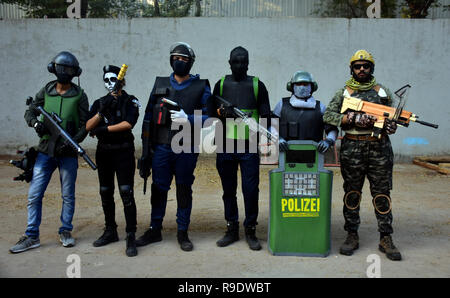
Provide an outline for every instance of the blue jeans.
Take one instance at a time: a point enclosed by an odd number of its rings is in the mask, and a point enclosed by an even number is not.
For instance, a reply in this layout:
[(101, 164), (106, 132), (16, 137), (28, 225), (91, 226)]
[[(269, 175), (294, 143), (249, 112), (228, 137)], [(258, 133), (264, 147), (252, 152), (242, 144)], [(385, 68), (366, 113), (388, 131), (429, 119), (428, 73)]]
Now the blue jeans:
[(50, 157), (44, 153), (39, 153), (36, 159), (33, 171), (33, 177), (31, 181), (28, 196), (28, 205), (27, 203), (28, 215), (27, 228), (25, 234), (31, 237), (39, 237), (39, 227), (41, 222), (42, 210), (42, 200), (46, 189), (50, 181), (52, 175), (56, 168), (59, 168), (61, 188), (63, 204), (60, 218), (62, 225), (59, 229), (59, 233), (65, 230), (73, 231), (72, 220), (75, 208), (75, 184), (77, 176), (78, 163), (78, 159), (73, 157)]
[(241, 171), (242, 187), (242, 191), (244, 200), (245, 214), (244, 226), (253, 226), (257, 225), (259, 193), (259, 169), (260, 159), (258, 153), (217, 153), (216, 165), (222, 184), (225, 219), (228, 221), (234, 222), (239, 220), (237, 197), (237, 181), (238, 177), (237, 172), (239, 166)]
[[(161, 192), (168, 192), (174, 175), (177, 187), (186, 189), (182, 195), (185, 203), (180, 205), (180, 193), (177, 188), (177, 222), (179, 230), (187, 230), (190, 223), (190, 218), (192, 207), (192, 191), (191, 187), (195, 179), (194, 172), (198, 157), (198, 153), (183, 153), (175, 154), (170, 147), (170, 145), (156, 145), (154, 149), (154, 153), (152, 161), (152, 180)], [(165, 215), (167, 200), (167, 194), (160, 200), (152, 200), (151, 223), (151, 227), (157, 229), (161, 229), (163, 219)]]

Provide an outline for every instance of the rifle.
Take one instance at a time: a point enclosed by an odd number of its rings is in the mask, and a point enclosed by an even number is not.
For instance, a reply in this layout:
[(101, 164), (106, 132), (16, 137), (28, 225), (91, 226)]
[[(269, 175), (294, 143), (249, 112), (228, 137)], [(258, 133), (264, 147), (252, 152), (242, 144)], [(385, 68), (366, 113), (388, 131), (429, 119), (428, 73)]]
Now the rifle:
[[(42, 106), (36, 106), (35, 108), (39, 114), (42, 114), (44, 118), (44, 124), (52, 137), (55, 138), (55, 143), (57, 138), (61, 137), (76, 151), (78, 155), (82, 157), (89, 165), (95, 171), (97, 168), (94, 162), (90, 159), (85, 150), (76, 143), (72, 138), (60, 125), (62, 122), (62, 120), (56, 113), (52, 112), (51, 115), (44, 110)], [(32, 100), (32, 97), (28, 97), (26, 103), (29, 106)]]
[(381, 138), (381, 132), (384, 126), (385, 120), (388, 119), (395, 122), (401, 126), (408, 127), (411, 121), (437, 129), (439, 125), (418, 120), (419, 116), (403, 109), (406, 104), (407, 96), (410, 86), (411, 85), (406, 85), (395, 92), (395, 95), (399, 97), (400, 101), (396, 108), (364, 101), (358, 98), (352, 97), (345, 97), (342, 106), (340, 113), (342, 114), (349, 110), (363, 112), (369, 115), (375, 116), (377, 120), (374, 125), (374, 130), (371, 135), (380, 138)]
[(250, 130), (256, 133), (258, 133), (265, 134), (267, 137), (269, 142), (272, 141), (276, 143), (278, 140), (278, 136), (275, 135), (271, 133), (265, 128), (257, 122), (247, 113), (246, 113), (235, 107), (228, 101), (222, 97), (217, 95), (214, 95), (224, 107), (233, 107), (234, 114), (239, 118), (248, 126)]
[(125, 64), (123, 64), (120, 70), (117, 78), (118, 80), (114, 86), (112, 91), (110, 92), (112, 93), (117, 92), (123, 85), (123, 81), (128, 68), (129, 67)]

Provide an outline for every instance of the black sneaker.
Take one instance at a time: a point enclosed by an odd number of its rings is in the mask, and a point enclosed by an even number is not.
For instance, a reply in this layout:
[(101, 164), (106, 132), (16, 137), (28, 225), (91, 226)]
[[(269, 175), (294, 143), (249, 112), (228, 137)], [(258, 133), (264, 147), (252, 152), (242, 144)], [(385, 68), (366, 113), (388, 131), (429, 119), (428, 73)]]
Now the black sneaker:
[(93, 246), (95, 247), (99, 247), (104, 246), (108, 244), (113, 242), (117, 242), (119, 240), (117, 232), (117, 230), (112, 228), (105, 228), (105, 230), (103, 234), (97, 240), (93, 242)]
[(30, 249), (39, 247), (40, 246), (40, 242), (39, 238), (34, 238), (24, 235), (19, 240), (13, 247), (11, 247), (9, 251), (12, 253), (18, 253), (23, 252)]
[(136, 248), (136, 244), (135, 233), (129, 232), (131, 233), (127, 233), (126, 246), (126, 255), (129, 257), (137, 256), (138, 253)]
[(245, 227), (245, 234), (246, 240), (251, 250), (261, 250), (262, 247), (261, 247), (260, 243), (255, 234), (256, 232), (256, 227), (254, 226), (247, 226), (249, 227)]
[(179, 245), (180, 243), (180, 248), (184, 251), (192, 251), (193, 249), (193, 245), (189, 238), (188, 239), (188, 235), (187, 231), (179, 230), (177, 232), (177, 238)]
[(162, 241), (161, 229), (154, 229), (150, 227), (143, 235), (136, 240), (136, 246), (139, 247), (147, 245), (151, 243)]

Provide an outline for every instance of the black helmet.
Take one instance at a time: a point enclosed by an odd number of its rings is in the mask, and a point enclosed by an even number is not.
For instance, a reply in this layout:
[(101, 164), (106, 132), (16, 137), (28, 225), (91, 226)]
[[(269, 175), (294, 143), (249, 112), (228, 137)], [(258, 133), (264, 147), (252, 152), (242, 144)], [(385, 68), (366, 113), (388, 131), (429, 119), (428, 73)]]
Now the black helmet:
[(190, 59), (190, 66), (192, 66), (195, 61), (196, 56), (193, 50), (189, 44), (182, 42), (177, 42), (170, 47), (170, 64), (172, 67), (172, 57), (176, 55), (179, 56), (186, 57)]
[(77, 59), (74, 55), (69, 52), (65, 51), (63, 51), (54, 57), (48, 65), (47, 68), (50, 73), (56, 74), (56, 70), (55, 65), (60, 65), (65, 66), (71, 68), (73, 68), (73, 73), (70, 74), (72, 77), (81, 75), (82, 70), (79, 66), (79, 63)]

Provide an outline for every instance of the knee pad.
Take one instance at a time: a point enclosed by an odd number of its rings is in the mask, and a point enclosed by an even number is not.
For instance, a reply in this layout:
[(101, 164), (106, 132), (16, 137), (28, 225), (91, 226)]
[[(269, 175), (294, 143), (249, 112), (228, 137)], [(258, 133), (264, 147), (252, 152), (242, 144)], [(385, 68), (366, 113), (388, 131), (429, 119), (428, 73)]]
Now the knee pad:
[(361, 192), (355, 190), (347, 192), (344, 196), (344, 204), (348, 210), (355, 210), (358, 208), (359, 208), (361, 200)]
[(119, 192), (122, 199), (123, 203), (125, 207), (132, 205), (134, 201), (133, 190), (134, 189), (130, 186), (132, 185), (120, 185), (119, 188)]
[(372, 202), (377, 213), (384, 215), (390, 212), (392, 208), (391, 198), (387, 195), (383, 194), (378, 194), (373, 198)]
[(114, 187), (106, 186), (100, 186), (100, 190), (99, 192), (101, 197), (103, 198), (110, 197), (114, 195)]
[(184, 209), (189, 207), (191, 205), (192, 201), (192, 192), (191, 185), (181, 184), (177, 184), (176, 187), (176, 196), (177, 200), (178, 208)]

